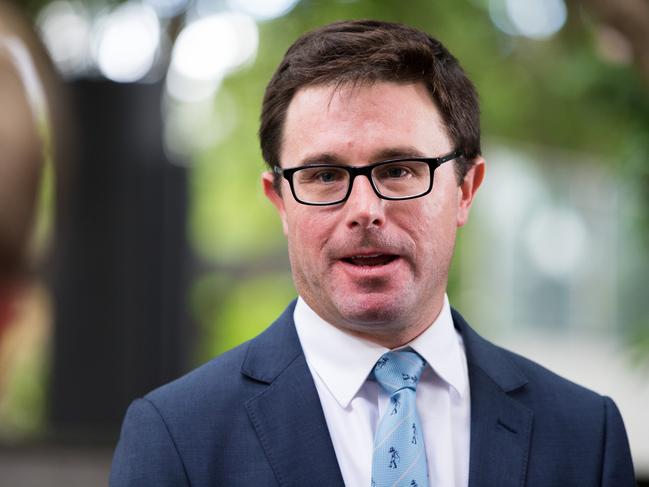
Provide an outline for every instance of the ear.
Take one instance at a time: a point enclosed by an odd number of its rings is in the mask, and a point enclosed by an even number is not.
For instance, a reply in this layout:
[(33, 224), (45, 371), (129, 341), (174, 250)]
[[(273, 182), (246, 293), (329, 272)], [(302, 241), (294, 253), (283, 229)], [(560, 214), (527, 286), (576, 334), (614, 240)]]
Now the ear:
[(471, 206), (475, 195), (484, 178), (485, 172), (485, 160), (481, 157), (477, 157), (474, 163), (467, 173), (458, 189), (458, 201), (457, 226), (461, 227), (467, 223)]
[(274, 176), (271, 172), (267, 171), (262, 174), (261, 180), (263, 189), (266, 196), (278, 211), (282, 223), (284, 235), (288, 235), (288, 227), (284, 203), (282, 195), (277, 192), (274, 182)]

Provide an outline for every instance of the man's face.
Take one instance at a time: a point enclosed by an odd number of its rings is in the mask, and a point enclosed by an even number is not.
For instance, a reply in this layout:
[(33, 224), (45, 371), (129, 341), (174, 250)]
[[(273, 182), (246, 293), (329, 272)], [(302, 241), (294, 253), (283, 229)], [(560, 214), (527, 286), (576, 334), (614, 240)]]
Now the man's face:
[[(340, 328), (389, 346), (397, 346), (415, 337), (434, 321), (442, 306), (457, 227), (465, 223), (474, 193), (482, 178), (483, 164), (481, 160), (470, 171), (462, 185), (458, 185), (452, 161), (443, 164), (435, 171), (433, 191), (424, 197), (401, 201), (390, 201), (378, 198), (366, 177), (356, 177), (348, 200), (342, 204), (320, 207), (303, 205), (295, 201), (286, 180), (282, 181), (281, 196), (274, 192), (271, 173), (263, 174), (264, 191), (279, 211), (287, 238), (293, 277), (298, 293), (323, 319)], [(316, 161), (358, 166), (402, 156), (439, 157), (454, 150), (438, 112), (424, 85), (381, 82), (370, 85), (336, 89), (331, 86), (306, 87), (298, 91), (289, 105), (285, 123), (280, 160), (283, 168), (299, 166)]]

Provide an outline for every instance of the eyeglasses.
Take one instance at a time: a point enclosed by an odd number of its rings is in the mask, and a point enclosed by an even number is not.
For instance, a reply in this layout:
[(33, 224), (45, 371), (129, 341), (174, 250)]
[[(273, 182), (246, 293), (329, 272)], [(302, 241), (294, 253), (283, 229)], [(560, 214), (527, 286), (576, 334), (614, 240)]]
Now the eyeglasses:
[(377, 196), (387, 200), (406, 200), (420, 197), (429, 193), (432, 188), (435, 169), (444, 163), (462, 156), (462, 152), (457, 150), (449, 154), (435, 158), (425, 158), (411, 157), (387, 160), (360, 167), (342, 165), (316, 164), (284, 169), (278, 166), (273, 166), (273, 172), (284, 177), (289, 183), (294, 199), (301, 204), (318, 206), (333, 205), (345, 202), (350, 195), (355, 177), (362, 175), (368, 178)]

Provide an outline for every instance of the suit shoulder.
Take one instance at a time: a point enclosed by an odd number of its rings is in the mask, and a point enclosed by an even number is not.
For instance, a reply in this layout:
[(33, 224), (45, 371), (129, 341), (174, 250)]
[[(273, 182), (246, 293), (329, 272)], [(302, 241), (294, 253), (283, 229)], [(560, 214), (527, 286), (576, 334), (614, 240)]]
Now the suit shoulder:
[(241, 411), (243, 404), (264, 390), (269, 382), (266, 372), (274, 370), (278, 374), (301, 350), (292, 319), (293, 310), (295, 303), (293, 301), (276, 320), (259, 335), (213, 359), (183, 376), (149, 393), (145, 397), (163, 416), (183, 420), (192, 415), (205, 415), (209, 417), (215, 414), (234, 410)]
[(509, 391), (518, 391), (516, 395), (533, 400), (537, 404), (561, 406), (574, 404), (596, 406), (603, 409), (604, 405), (604, 397), (565, 378), (530, 359), (499, 346), (484, 338), (473, 330), (464, 319), (458, 311), (452, 309), (453, 319), (456, 327), (462, 335), (469, 365), (480, 369), (504, 390)]
[(526, 357), (501, 347), (493, 345), (514, 364), (527, 379), (529, 384), (529, 390), (538, 398), (544, 398), (544, 404), (559, 404), (563, 407), (567, 405), (571, 405), (570, 409), (574, 409), (588, 405), (601, 409), (604, 405), (604, 397), (598, 393), (576, 383), (550, 370), (544, 366)]
[[(527, 417), (533, 420), (531, 447), (537, 454), (530, 458), (528, 479), (536, 475), (546, 475), (550, 461), (557, 479), (548, 481), (546, 485), (633, 485), (633, 467), (623, 420), (613, 400), (568, 380), (527, 358), (492, 344), (482, 347), (488, 351), (488, 357), (498, 362), (496, 369), (501, 371), (506, 367), (509, 371), (494, 377), (494, 367), (490, 371), (493, 382), (506, 383), (507, 396), (518, 406), (523, 406), (530, 413)], [(587, 481), (582, 472), (593, 472), (592, 481)], [(489, 365), (483, 362), (481, 368), (488, 376)], [(574, 472), (578, 472), (578, 477), (569, 478)], [(507, 383), (502, 380), (503, 376), (511, 380)]]

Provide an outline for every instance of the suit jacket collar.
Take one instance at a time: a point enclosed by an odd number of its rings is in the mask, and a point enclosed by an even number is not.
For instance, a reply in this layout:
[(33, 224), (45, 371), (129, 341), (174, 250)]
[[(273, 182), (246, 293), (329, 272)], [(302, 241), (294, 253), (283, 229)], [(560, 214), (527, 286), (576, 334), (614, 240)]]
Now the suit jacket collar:
[(294, 301), (271, 327), (251, 342), (242, 366), (242, 373), (255, 380), (270, 384), (263, 392), (246, 402), (245, 407), (280, 486), (306, 485), (318, 487), (345, 487), (339, 468), (316, 388), (306, 362), (293, 321)]
[[(250, 343), (241, 369), (243, 374), (254, 380), (269, 384), (266, 390), (246, 403), (246, 408), (280, 485), (344, 486), (317, 392), (303, 354), (293, 320), (294, 301), (269, 328)], [(497, 486), (510, 487), (524, 485), (533, 419), (532, 412), (513, 398), (513, 394), (524, 391), (528, 381), (524, 375), (502, 350), (485, 340), (472, 330), (459, 313), (452, 310), (454, 324), (462, 335), (466, 351), (471, 392), (471, 434), (469, 487)]]
[(521, 371), (509, 358), (505, 352), (484, 339), (474, 332), (459, 313), (453, 309), (454, 323), (463, 336), (467, 358), (471, 396), (471, 435), (469, 481), (469, 487), (488, 487), (496, 485), (500, 487), (517, 487), (525, 484), (533, 420), (533, 412), (514, 398), (514, 394), (523, 394), (528, 381)]
[(248, 349), (241, 368), (243, 374), (255, 380), (269, 384), (273, 382), (283, 371), (303, 353), (295, 327), (293, 317), (296, 301), (294, 299), (273, 324), (249, 343)]
[(511, 392), (522, 387), (528, 383), (527, 379), (519, 369), (505, 354), (502, 349), (489, 342), (476, 333), (468, 324), (457, 310), (452, 309), (452, 314), (454, 325), (461, 333), (465, 346), (468, 362), (475, 367), (479, 368), (505, 392)]

